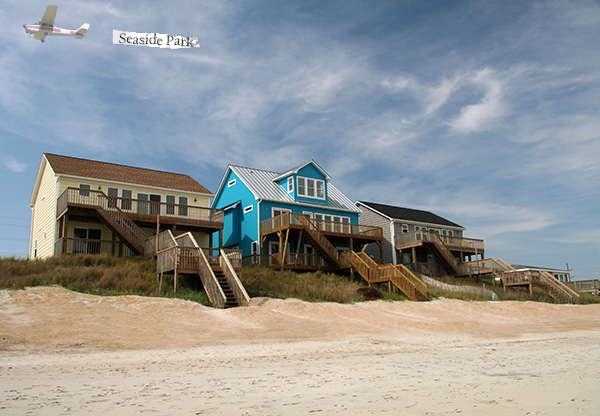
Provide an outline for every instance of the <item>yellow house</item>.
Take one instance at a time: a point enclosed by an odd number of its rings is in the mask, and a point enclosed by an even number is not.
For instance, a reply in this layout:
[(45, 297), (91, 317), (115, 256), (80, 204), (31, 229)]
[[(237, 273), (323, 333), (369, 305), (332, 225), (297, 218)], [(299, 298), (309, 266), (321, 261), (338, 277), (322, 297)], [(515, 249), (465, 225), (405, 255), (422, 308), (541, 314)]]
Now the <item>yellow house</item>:
[(222, 247), (223, 210), (209, 208), (212, 193), (194, 179), (187, 175), (44, 153), (42, 157), (30, 202), (32, 216), (29, 259), (83, 253), (95, 254), (104, 253), (121, 256), (144, 254), (144, 245), (149, 238), (161, 231), (170, 230), (175, 236), (191, 231), (199, 247), (213, 247), (213, 234), (218, 232), (218, 246)]

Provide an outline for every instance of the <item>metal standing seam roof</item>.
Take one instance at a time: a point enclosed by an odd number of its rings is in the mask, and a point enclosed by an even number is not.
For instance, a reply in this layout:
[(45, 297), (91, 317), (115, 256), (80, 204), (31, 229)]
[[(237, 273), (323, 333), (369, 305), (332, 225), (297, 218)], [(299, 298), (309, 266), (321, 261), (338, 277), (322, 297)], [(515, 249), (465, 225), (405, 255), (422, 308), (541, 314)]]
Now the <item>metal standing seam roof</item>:
[[(288, 192), (273, 180), (281, 175), (280, 173), (233, 165), (228, 166), (245, 184), (257, 199), (296, 204), (298, 203)], [(309, 201), (299, 201), (303, 204), (318, 207), (337, 209), (359, 213), (360, 211), (350, 199), (349, 199), (332, 184), (328, 181), (327, 186), (327, 193), (328, 199), (327, 203), (312, 203)]]
[(428, 211), (393, 206), (382, 204), (363, 201), (359, 201), (357, 202), (392, 219), (411, 221), (415, 222), (433, 224), (461, 228), (465, 228), (457, 224)]

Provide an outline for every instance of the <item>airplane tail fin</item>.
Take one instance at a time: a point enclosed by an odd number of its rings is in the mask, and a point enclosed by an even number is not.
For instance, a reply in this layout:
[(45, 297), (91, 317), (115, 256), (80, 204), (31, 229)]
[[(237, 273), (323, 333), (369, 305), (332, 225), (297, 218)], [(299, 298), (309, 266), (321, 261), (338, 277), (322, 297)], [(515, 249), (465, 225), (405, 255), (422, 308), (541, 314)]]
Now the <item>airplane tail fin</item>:
[(78, 29), (75, 35), (75, 38), (80, 39), (84, 37), (86, 35), (89, 28), (89, 24), (85, 23)]

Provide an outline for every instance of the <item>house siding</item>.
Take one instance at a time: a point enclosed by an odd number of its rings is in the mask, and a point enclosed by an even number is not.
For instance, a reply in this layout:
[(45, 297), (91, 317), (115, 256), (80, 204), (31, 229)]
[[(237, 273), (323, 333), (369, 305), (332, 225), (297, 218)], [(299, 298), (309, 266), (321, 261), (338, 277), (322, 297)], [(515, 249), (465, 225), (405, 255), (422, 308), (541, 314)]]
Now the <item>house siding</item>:
[[(32, 196), (32, 224), (29, 257), (45, 258), (55, 255), (55, 245), (59, 235), (56, 218), (57, 200), (67, 188), (79, 188), (81, 184), (90, 185), (90, 190), (95, 191), (100, 190), (106, 194), (109, 187), (118, 189), (118, 197), (122, 197), (122, 193), (124, 189), (132, 191), (132, 198), (137, 199), (138, 193), (160, 195), (160, 201), (165, 204), (167, 195), (175, 197), (175, 204), (179, 203), (179, 197), (187, 197), (187, 206), (209, 208), (210, 194), (160, 188), (155, 187), (82, 177), (76, 177), (56, 174), (44, 155), (40, 166), (41, 172), (38, 173), (37, 193)], [(74, 228), (96, 229), (101, 231), (101, 240), (110, 241), (118, 236), (111, 229), (94, 218), (90, 217), (89, 220), (80, 218), (67, 221), (64, 237), (74, 238)], [(209, 247), (209, 233), (194, 231), (194, 236), (201, 247)], [(148, 236), (156, 235), (156, 227), (146, 227), (143, 230)], [(210, 210), (202, 210), (200, 219), (209, 220)], [(134, 206), (131, 211), (122, 210), (126, 213), (136, 211)], [(174, 234), (180, 234), (175, 229)]]
[[(223, 181), (223, 186), (220, 193), (215, 196), (212, 206), (216, 208), (223, 209), (235, 203), (240, 203), (237, 207), (230, 209), (225, 212), (225, 222), (223, 230), (223, 247), (228, 248), (238, 247), (245, 255), (249, 255), (251, 250), (251, 242), (259, 240), (257, 220), (258, 212), (258, 203), (253, 195), (241, 179), (230, 168), (226, 176)], [(251, 206), (251, 210), (244, 213), (244, 209)], [(235, 184), (231, 186), (227, 185), (233, 180), (235, 180)]]
[[(393, 264), (393, 254), (394, 246), (392, 242), (392, 239), (389, 219), (371, 210), (360, 205), (358, 206), (361, 211), (360, 222), (362, 224), (381, 227), (383, 232), (382, 249), (383, 247), (383, 257), (384, 263)], [(364, 250), (368, 255), (374, 258), (381, 258), (381, 253), (379, 245), (375, 243), (371, 243), (366, 246)]]
[[(320, 170), (318, 170), (313, 164), (308, 164), (299, 170), (297, 174), (294, 177), (294, 196), (297, 201), (301, 201), (319, 204), (320, 203), (325, 204), (328, 199), (328, 183), (327, 179)], [(297, 193), (297, 180), (298, 176), (308, 178), (324, 181), (324, 199), (308, 197), (300, 196)]]
[[(44, 165), (42, 176), (36, 197), (32, 209), (32, 227), (31, 234), (29, 258), (46, 258), (54, 255), (54, 247), (56, 224), (56, 207), (57, 185), (57, 179), (50, 165), (44, 161)], [(35, 246), (37, 240), (37, 252)]]

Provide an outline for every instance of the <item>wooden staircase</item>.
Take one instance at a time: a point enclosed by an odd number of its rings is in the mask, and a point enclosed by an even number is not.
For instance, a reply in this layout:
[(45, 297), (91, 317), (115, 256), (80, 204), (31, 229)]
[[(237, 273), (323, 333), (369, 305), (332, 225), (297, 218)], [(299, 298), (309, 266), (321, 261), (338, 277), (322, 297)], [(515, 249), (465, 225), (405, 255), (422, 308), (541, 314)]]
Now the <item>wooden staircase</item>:
[(101, 191), (76, 188), (67, 188), (59, 198), (57, 202), (57, 210), (59, 214), (65, 211), (70, 206), (94, 210), (102, 221), (124, 240), (126, 245), (135, 253), (141, 255), (145, 255), (144, 249), (146, 241), (148, 237), (140, 227), (125, 213), (120, 209), (114, 201)]
[[(241, 270), (241, 252), (235, 251), (229, 254), (221, 249), (201, 249), (190, 232), (174, 237), (169, 229), (158, 235), (158, 244), (155, 249), (157, 257), (157, 273), (161, 274), (167, 272), (174, 271), (177, 277), (177, 273), (198, 274), (212, 306), (220, 309), (239, 306), (248, 306), (250, 299), (237, 275)], [(235, 253), (240, 258), (236, 258), (236, 267), (232, 266), (231, 257)], [(210, 253), (207, 257), (205, 250)], [(213, 251), (219, 253), (213, 255)]]
[(431, 231), (423, 232), (422, 238), (424, 242), (432, 243), (426, 247), (439, 259), (441, 259), (442, 266), (448, 271), (458, 276), (465, 276), (473, 274), (473, 268), (467, 264), (459, 262), (452, 253), (446, 246), (438, 234)]
[(490, 258), (471, 262), (467, 265), (472, 268), (476, 274), (489, 274), (500, 279), (504, 287), (519, 286), (535, 286), (541, 289), (547, 293), (554, 299), (559, 302), (576, 304), (580, 303), (580, 295), (576, 292), (558, 280), (551, 274), (547, 272), (534, 270), (515, 270), (511, 265), (500, 259)]
[(319, 230), (315, 222), (311, 219), (302, 215), (299, 221), (306, 233), (306, 239), (317, 253), (330, 265), (340, 267), (341, 265), (341, 258), (340, 253)]
[(558, 280), (548, 272), (531, 270), (526, 271), (516, 270), (511, 271), (507, 271), (503, 273), (502, 280), (505, 287), (510, 286), (534, 286), (538, 287), (550, 295), (555, 300), (562, 303), (580, 304), (580, 295)]
[(364, 252), (357, 253), (352, 251), (342, 253), (342, 262), (344, 266), (351, 268), (357, 271), (370, 285), (376, 283), (384, 283), (388, 282), (396, 287), (404, 293), (410, 299), (416, 301), (423, 301), (428, 300), (427, 291), (427, 286), (422, 281), (403, 265), (382, 264), (378, 264)]
[(218, 283), (222, 290), (225, 297), (224, 308), (238, 307), (240, 305), (230, 284), (220, 266), (213, 266), (212, 269), (216, 279)]

